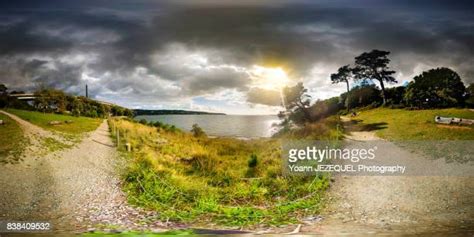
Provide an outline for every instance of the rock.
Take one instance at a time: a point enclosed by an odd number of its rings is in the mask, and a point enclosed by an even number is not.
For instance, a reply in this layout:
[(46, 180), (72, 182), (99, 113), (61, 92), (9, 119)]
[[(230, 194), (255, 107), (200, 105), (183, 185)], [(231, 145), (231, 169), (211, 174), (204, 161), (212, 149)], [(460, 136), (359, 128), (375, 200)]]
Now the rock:
[(73, 123), (73, 121), (71, 120), (66, 120), (65, 123), (68, 124)]
[(52, 125), (59, 125), (63, 123), (60, 121), (51, 121), (47, 124)]
[(5, 124), (4, 120), (0, 120), (0, 125), (4, 125)]

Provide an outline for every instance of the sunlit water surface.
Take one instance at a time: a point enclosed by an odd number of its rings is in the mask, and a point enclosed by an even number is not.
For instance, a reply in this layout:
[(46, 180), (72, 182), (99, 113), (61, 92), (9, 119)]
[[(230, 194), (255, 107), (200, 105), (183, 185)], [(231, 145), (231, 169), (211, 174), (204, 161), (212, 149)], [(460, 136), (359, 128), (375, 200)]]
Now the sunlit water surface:
[(136, 120), (146, 119), (148, 121), (158, 121), (172, 125), (174, 125), (179, 128), (187, 131), (191, 130), (193, 124), (198, 124), (209, 136), (219, 136), (243, 138), (247, 138), (270, 137), (276, 130), (275, 124), (279, 122), (277, 115), (143, 115), (135, 117)]

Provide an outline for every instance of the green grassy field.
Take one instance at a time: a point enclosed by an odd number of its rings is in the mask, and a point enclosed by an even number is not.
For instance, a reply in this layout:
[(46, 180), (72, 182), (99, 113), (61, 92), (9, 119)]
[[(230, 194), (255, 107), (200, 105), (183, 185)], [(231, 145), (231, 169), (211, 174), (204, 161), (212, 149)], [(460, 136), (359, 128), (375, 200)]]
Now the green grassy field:
[[(121, 119), (110, 119), (109, 123), (114, 135), (117, 128), (120, 133), (121, 143), (119, 149), (129, 161), (124, 177), (124, 188), (131, 203), (159, 212), (161, 220), (166, 220), (207, 224), (214, 223), (226, 226), (250, 226), (258, 224), (277, 225), (290, 222), (296, 222), (298, 218), (317, 214), (322, 206), (321, 197), (328, 185), (328, 178), (324, 176), (293, 176), (283, 174), (280, 139), (271, 138), (246, 141), (230, 138), (218, 138), (194, 137), (189, 133), (161, 127), (155, 127)], [(321, 139), (334, 136), (335, 123), (325, 121), (311, 126), (312, 131), (319, 134)], [(124, 143), (131, 143), (132, 152), (125, 152)]]
[[(6, 111), (15, 115), (38, 126), (51, 131), (55, 131), (65, 133), (71, 135), (78, 135), (85, 132), (89, 132), (95, 130), (100, 124), (102, 120), (93, 118), (83, 117), (77, 117), (65, 115), (45, 113), (38, 112), (13, 109), (8, 109)], [(59, 125), (49, 125), (48, 123), (52, 121), (59, 121), (64, 122)], [(73, 121), (71, 123), (63, 123), (67, 120)]]
[(18, 124), (7, 116), (0, 113), (0, 120), (2, 120), (6, 123), (4, 125), (0, 125), (0, 163), (5, 163), (19, 161), (22, 150), (22, 143), (26, 142), (21, 129)]
[(474, 140), (474, 126), (469, 126), (440, 125), (434, 122), (435, 116), (452, 117), (457, 117), (469, 119), (474, 119), (474, 112), (467, 109), (445, 109), (423, 110), (410, 110), (398, 109), (378, 108), (376, 109), (360, 111), (357, 116), (351, 119), (358, 121), (362, 129), (375, 131), (378, 136), (390, 140)]

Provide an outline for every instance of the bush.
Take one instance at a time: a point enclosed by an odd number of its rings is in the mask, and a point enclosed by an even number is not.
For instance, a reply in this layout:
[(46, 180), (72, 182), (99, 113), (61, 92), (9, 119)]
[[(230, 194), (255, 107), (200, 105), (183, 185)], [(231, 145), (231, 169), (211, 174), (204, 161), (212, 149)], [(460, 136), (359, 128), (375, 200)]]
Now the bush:
[(248, 162), (248, 167), (251, 168), (255, 168), (257, 165), (258, 164), (257, 155), (253, 154), (252, 154), (249, 159)]
[(377, 89), (375, 85), (364, 85), (362, 86), (356, 87), (354, 88), (350, 91), (341, 95), (342, 98), (345, 102), (345, 106), (347, 109), (351, 109), (360, 107), (364, 107), (373, 104), (374, 102), (378, 104), (382, 103), (382, 98), (380, 95), (380, 90)]
[(404, 99), (407, 105), (418, 108), (443, 108), (447, 107), (460, 106), (464, 105), (465, 87), (459, 75), (449, 68), (436, 68), (423, 73), (415, 77), (413, 82), (410, 83), (405, 94)]
[(206, 136), (206, 135), (202, 128), (197, 124), (193, 124), (192, 127), (191, 131), (194, 137), (199, 137)]

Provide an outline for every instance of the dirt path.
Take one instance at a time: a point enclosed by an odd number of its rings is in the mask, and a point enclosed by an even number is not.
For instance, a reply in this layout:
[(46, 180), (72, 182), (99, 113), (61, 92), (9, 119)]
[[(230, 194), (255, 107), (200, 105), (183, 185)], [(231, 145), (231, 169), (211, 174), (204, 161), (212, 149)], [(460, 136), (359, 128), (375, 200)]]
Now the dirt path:
[[(50, 131), (45, 130), (29, 122), (22, 119), (15, 115), (2, 110), (0, 110), (0, 114), (1, 113), (8, 116), (19, 124), (24, 134), (29, 141), (35, 147), (40, 147), (41, 145), (40, 140), (46, 138), (52, 138), (65, 144), (70, 144), (71, 142), (61, 136)], [(31, 151), (30, 153), (24, 154), (27, 155), (31, 155)]]
[(121, 163), (113, 143), (109, 135), (108, 125), (105, 121), (94, 131), (86, 135), (84, 139), (74, 147), (56, 152), (45, 152), (41, 145), (41, 139), (49, 138), (62, 139), (58, 135), (42, 129), (13, 115), (3, 112), (19, 123), (27, 137), (31, 140), (31, 144), (25, 151), (25, 157), (23, 161), (18, 164), (7, 164), (0, 166), (0, 220), (48, 220), (53, 222), (55, 229), (67, 231), (78, 231), (94, 229), (107, 229), (111, 227), (122, 229), (142, 229), (161, 230), (162, 223), (158, 222), (145, 223), (139, 224), (145, 219), (153, 219), (154, 214), (129, 206), (126, 202), (125, 194), (121, 191), (118, 171)]
[[(474, 177), (420, 176), (337, 176), (331, 186), (329, 196), (329, 205), (323, 214), (324, 220), (320, 223), (303, 229), (303, 231), (330, 234), (352, 233), (357, 232), (361, 234), (374, 233), (383, 233), (387, 232), (396, 234), (431, 233), (474, 233)], [(346, 138), (350, 147), (352, 141), (367, 141), (380, 140), (373, 131), (357, 131), (346, 118), (346, 130), (350, 130)], [(388, 152), (396, 154), (409, 154), (407, 152), (393, 144)], [(438, 166), (443, 165), (447, 167), (455, 164), (447, 164), (441, 161)], [(415, 159), (424, 159), (419, 157), (409, 157)]]

